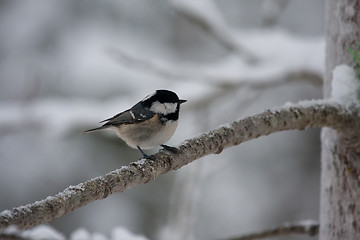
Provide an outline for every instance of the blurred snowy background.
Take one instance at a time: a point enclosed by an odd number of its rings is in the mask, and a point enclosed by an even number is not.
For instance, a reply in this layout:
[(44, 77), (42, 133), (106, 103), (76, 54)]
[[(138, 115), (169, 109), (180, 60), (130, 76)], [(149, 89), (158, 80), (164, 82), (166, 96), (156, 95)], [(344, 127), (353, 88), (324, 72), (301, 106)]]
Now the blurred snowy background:
[[(128, 147), (111, 133), (81, 134), (84, 130), (97, 126), (98, 122), (126, 109), (156, 89), (171, 89), (188, 102), (182, 106), (180, 127), (168, 144), (176, 146), (186, 139), (236, 119), (290, 102), (322, 97), (321, 85), (324, 57), (324, 0), (219, 0), (215, 1), (167, 0), (146, 1), (108, 0), (37, 0), (31, 1), (1, 0), (0, 8), (0, 211), (52, 196), (69, 186), (106, 173), (138, 159), (140, 155), (138, 151)], [(109, 236), (115, 227), (120, 226), (152, 239), (211, 239), (235, 236), (292, 221), (318, 218), (319, 186), (319, 130), (311, 130), (279, 133), (230, 148), (221, 154), (201, 159), (179, 170), (160, 177), (151, 182), (86, 206), (49, 223), (66, 236), (80, 227)], [(304, 236), (287, 239), (312, 239)]]

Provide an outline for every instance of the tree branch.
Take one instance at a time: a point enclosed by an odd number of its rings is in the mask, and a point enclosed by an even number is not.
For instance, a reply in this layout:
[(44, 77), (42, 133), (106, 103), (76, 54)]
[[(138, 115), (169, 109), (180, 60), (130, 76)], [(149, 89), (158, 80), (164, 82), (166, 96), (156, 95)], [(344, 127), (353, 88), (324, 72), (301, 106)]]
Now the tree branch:
[(307, 221), (303, 222), (286, 224), (270, 229), (259, 232), (249, 234), (238, 237), (227, 239), (230, 240), (253, 240), (273, 237), (277, 237), (289, 235), (294, 234), (305, 234), (310, 236), (314, 236), (318, 234), (319, 229), (319, 225), (317, 222), (313, 221)]
[(274, 73), (273, 71), (268, 73), (257, 76), (247, 77), (239, 75), (229, 76), (207, 72), (206, 70), (199, 70), (200, 67), (193, 68), (179, 67), (179, 65), (171, 64), (167, 62), (151, 60), (136, 57), (126, 53), (115, 47), (111, 47), (105, 50), (113, 59), (122, 65), (128, 67), (152, 74), (165, 79), (171, 79), (184, 81), (197, 79), (195, 80), (226, 89), (243, 87), (258, 88), (264, 89), (270, 87), (278, 86), (285, 83), (300, 81), (304, 82), (305, 81), (318, 86), (322, 85), (322, 78), (321, 74), (313, 70), (307, 69), (306, 68), (295, 70), (292, 69), (288, 70), (285, 69)]
[(243, 57), (244, 60), (249, 63), (253, 63), (259, 60), (257, 56), (252, 52), (247, 49), (243, 46), (241, 44), (237, 38), (234, 33), (228, 26), (212, 0), (198, 1), (171, 0), (169, 1), (173, 8), (178, 14), (192, 23), (196, 26), (204, 30), (205, 33), (212, 37), (216, 40), (226, 49), (232, 53), (235, 53)]
[(21, 229), (27, 229), (39, 224), (49, 222), (93, 201), (103, 199), (114, 193), (121, 192), (131, 187), (148, 182), (157, 177), (170, 171), (175, 170), (199, 158), (209, 154), (218, 154), (224, 149), (258, 137), (285, 130), (301, 130), (311, 127), (330, 127), (336, 129), (349, 129), (358, 128), (360, 124), (360, 107), (356, 105), (345, 107), (337, 103), (323, 100), (306, 102), (295, 105), (287, 106), (273, 110), (269, 110), (241, 120), (233, 122), (207, 133), (186, 141), (179, 148), (178, 153), (160, 151), (154, 155), (156, 159), (155, 161), (142, 159), (127, 166), (122, 167), (107, 174), (70, 187), (54, 196), (50, 196), (43, 200), (15, 208), (11, 210), (6, 210), (0, 213), (0, 229), (13, 225)]

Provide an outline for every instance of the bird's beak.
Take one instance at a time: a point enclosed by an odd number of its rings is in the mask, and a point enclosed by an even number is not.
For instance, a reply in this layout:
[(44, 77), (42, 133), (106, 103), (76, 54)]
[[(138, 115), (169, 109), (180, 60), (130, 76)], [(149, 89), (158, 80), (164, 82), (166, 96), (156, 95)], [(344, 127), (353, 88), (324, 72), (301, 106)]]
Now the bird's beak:
[(179, 100), (179, 104), (185, 103), (187, 100)]

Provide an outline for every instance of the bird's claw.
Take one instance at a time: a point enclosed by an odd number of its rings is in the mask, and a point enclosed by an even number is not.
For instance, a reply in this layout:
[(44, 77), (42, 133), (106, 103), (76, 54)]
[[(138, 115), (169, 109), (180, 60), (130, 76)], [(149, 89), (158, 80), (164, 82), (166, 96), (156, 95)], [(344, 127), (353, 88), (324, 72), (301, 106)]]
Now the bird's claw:
[(156, 161), (156, 157), (153, 155), (143, 155), (144, 158), (150, 160), (154, 161), (155, 159)]
[(163, 145), (159, 145), (164, 148), (163, 149), (173, 153), (178, 153), (179, 150), (175, 147), (170, 146), (162, 144)]
[(154, 160), (157, 158), (153, 155), (147, 155), (138, 145), (137, 148), (138, 148), (145, 159)]

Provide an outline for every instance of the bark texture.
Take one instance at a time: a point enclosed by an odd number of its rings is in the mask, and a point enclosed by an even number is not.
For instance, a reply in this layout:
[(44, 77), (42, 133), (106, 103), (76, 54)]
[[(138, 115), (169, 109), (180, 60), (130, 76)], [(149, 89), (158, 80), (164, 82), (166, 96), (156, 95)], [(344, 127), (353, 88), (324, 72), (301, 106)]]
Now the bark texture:
[[(360, 239), (360, 132), (359, 128), (350, 129), (346, 128), (335, 131), (332, 129), (324, 128), (322, 132), (322, 161), (321, 184), (320, 223), (320, 240), (345, 239)], [(360, 0), (327, 0), (326, 13), (327, 13), (326, 26), (326, 66), (324, 88), (324, 94), (325, 98), (330, 97), (331, 91), (332, 71), (337, 65), (346, 64), (353, 66), (352, 59), (348, 52), (349, 47), (354, 48), (360, 44)]]
[[(285, 130), (302, 130), (306, 128), (327, 126), (336, 129), (360, 129), (360, 107), (357, 105), (344, 107), (340, 104), (322, 101), (310, 102), (292, 106), (288, 106), (274, 110), (268, 110), (262, 113), (236, 121), (195, 138), (188, 140), (180, 146), (177, 153), (161, 151), (154, 155), (156, 161), (143, 159), (99, 177), (86, 181), (75, 186), (71, 186), (56, 195), (34, 203), (4, 211), (0, 215), (0, 230), (14, 224), (21, 229), (27, 229), (39, 224), (48, 222), (67, 213), (96, 200), (103, 199), (114, 193), (121, 192), (133, 186), (147, 182), (171, 170), (177, 169), (205, 155), (219, 153), (224, 149), (258, 137)], [(349, 211), (349, 208), (343, 210)]]

